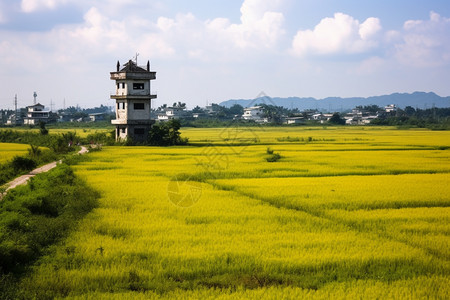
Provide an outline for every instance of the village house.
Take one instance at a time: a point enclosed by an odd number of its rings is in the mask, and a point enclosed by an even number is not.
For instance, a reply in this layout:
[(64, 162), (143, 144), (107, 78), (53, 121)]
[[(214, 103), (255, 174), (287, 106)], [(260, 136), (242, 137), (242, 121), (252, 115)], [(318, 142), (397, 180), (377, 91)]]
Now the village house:
[(395, 104), (392, 104), (385, 106), (385, 112), (388, 113), (394, 112), (397, 111), (397, 108)]
[(305, 122), (305, 118), (303, 117), (286, 117), (285, 119), (285, 123), (289, 125), (292, 124), (304, 124)]
[(160, 121), (166, 121), (174, 119), (179, 119), (185, 116), (185, 108), (176, 106), (178, 107), (173, 106), (175, 107), (169, 107), (165, 108), (160, 112), (157, 115), (157, 119)]
[(106, 119), (107, 113), (103, 113), (105, 112), (101, 113), (91, 113), (89, 114), (89, 118), (90, 122), (95, 122), (102, 121)]
[(256, 122), (263, 122), (265, 121), (264, 116), (264, 112), (262, 107), (260, 106), (254, 106), (252, 107), (244, 108), (244, 113), (241, 117), (245, 120), (252, 120)]
[(52, 120), (51, 117), (51, 112), (47, 110), (44, 110), (45, 106), (39, 103), (38, 104), (32, 105), (27, 107), (27, 115), (24, 119), (24, 124), (27, 125), (36, 125), (40, 122), (48, 123)]

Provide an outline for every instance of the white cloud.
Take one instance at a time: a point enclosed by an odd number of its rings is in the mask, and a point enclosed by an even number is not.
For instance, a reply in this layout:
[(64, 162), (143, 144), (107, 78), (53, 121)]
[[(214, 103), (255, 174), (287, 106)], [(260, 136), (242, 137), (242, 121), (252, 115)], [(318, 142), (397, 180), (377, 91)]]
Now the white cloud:
[[(150, 19), (140, 12), (155, 6), (155, 3), (147, 5), (135, 0), (94, 0), (21, 0), (21, 8), (23, 12), (31, 13), (43, 10), (56, 9), (63, 5), (70, 4), (76, 5), (85, 10), (82, 24), (62, 24), (47, 32), (23, 33), (20, 39), (10, 35), (19, 49), (22, 46), (38, 49), (45, 47), (43, 57), (49, 53), (66, 63), (70, 61), (76, 62), (78, 58), (85, 61), (92, 57), (113, 55), (129, 57), (130, 53), (141, 52), (153, 58), (177, 57), (208, 61), (212, 59), (217, 60), (242, 59), (242, 54), (249, 49), (255, 50), (251, 55), (259, 51), (263, 52), (278, 47), (280, 39), (284, 36), (284, 15), (278, 11), (285, 0), (244, 0), (241, 7), (241, 22), (235, 23), (226, 18), (217, 18), (210, 20), (200, 20), (190, 13), (181, 13), (172, 18), (162, 16), (156, 19)], [(139, 6), (140, 10), (122, 14), (116, 13), (117, 9), (126, 4)], [(92, 6), (86, 7), (89, 2)], [(31, 39), (32, 34), (35, 38)]]
[(395, 44), (395, 57), (402, 63), (406, 65), (420, 67), (432, 67), (446, 65), (450, 64), (450, 18), (445, 18), (434, 12), (430, 12), (430, 20), (409, 20), (404, 23), (401, 42)]
[(376, 18), (369, 18), (362, 23), (350, 16), (342, 13), (335, 13), (333, 18), (323, 18), (319, 24), (315, 26), (314, 30), (302, 30), (298, 31), (292, 43), (292, 47), (291, 52), (295, 55), (302, 56), (311, 54), (316, 55), (347, 54), (362, 53), (372, 49), (378, 46), (377, 34), (381, 31), (380, 21)]
[(256, 23), (260, 20), (264, 18), (264, 16), (267, 12), (271, 12), (276, 11), (280, 8), (283, 3), (283, 0), (245, 0), (242, 5), (240, 10), (241, 12), (241, 22), (244, 24)]
[(50, 9), (54, 9), (59, 5), (64, 4), (68, 2), (68, 0), (22, 0), (21, 3), (21, 8), (23, 12), (29, 13), (34, 12), (39, 10)]

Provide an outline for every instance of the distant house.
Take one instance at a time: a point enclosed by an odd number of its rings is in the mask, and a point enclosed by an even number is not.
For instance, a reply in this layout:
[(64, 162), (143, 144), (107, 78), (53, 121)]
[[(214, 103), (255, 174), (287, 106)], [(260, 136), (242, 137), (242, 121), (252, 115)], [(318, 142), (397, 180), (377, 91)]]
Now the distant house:
[(244, 108), (244, 113), (241, 117), (245, 120), (252, 120), (258, 122), (263, 122), (265, 121), (264, 116), (264, 111), (262, 107), (260, 106), (254, 106), (252, 107)]
[(303, 117), (289, 117), (285, 118), (285, 123), (288, 124), (304, 124), (305, 122), (305, 118)]
[(91, 122), (93, 122), (102, 121), (106, 119), (106, 117), (107, 113), (91, 113), (90, 115), (89, 113), (89, 118)]
[(206, 113), (202, 112), (195, 112), (197, 113), (192, 113), (192, 117), (195, 119), (204, 118), (208, 116)]
[(179, 119), (185, 115), (184, 107), (168, 107), (163, 110), (163, 111), (158, 113), (157, 115), (157, 119), (160, 121), (165, 121), (175, 119)]
[(317, 121), (321, 121), (326, 120), (326, 117), (321, 113), (315, 113), (317, 114), (313, 114), (310, 118), (312, 120)]
[(395, 104), (392, 104), (385, 106), (385, 112), (388, 113), (394, 112), (397, 111), (397, 108)]
[(36, 125), (41, 121), (45, 123), (47, 123), (51, 121), (51, 115), (50, 111), (46, 110), (44, 110), (45, 106), (39, 103), (34, 105), (27, 107), (27, 115), (24, 119), (24, 124), (27, 125)]
[(11, 114), (8, 118), (6, 122), (6, 125), (10, 126), (14, 126), (18, 124), (18, 120), (16, 118), (16, 114)]

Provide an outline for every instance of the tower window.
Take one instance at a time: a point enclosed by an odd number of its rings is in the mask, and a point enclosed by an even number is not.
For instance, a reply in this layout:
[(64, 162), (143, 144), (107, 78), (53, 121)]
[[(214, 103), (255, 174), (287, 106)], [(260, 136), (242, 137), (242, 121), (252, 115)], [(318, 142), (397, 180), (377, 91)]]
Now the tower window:
[(121, 128), (122, 133), (126, 133), (126, 128)]
[(145, 104), (143, 103), (134, 103), (134, 109), (137, 110), (144, 110), (145, 108)]
[(144, 83), (133, 83), (133, 89), (136, 90), (143, 90), (144, 88)]

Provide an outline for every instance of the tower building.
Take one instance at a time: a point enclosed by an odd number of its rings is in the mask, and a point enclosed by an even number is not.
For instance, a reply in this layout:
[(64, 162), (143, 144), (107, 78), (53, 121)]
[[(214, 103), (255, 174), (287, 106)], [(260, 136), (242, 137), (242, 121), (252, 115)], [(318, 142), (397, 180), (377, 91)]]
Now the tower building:
[(150, 64), (148, 60), (146, 67), (140, 67), (130, 59), (122, 68), (118, 60), (115, 72), (110, 72), (110, 79), (115, 80), (116, 86), (116, 90), (115, 95), (111, 95), (111, 99), (116, 99), (116, 119), (110, 122), (116, 126), (115, 136), (117, 141), (128, 139), (138, 142), (144, 142), (147, 140), (149, 131), (154, 122), (151, 118), (151, 99), (155, 99), (157, 96), (151, 94), (151, 88), (150, 81), (156, 79), (156, 72), (150, 70)]

